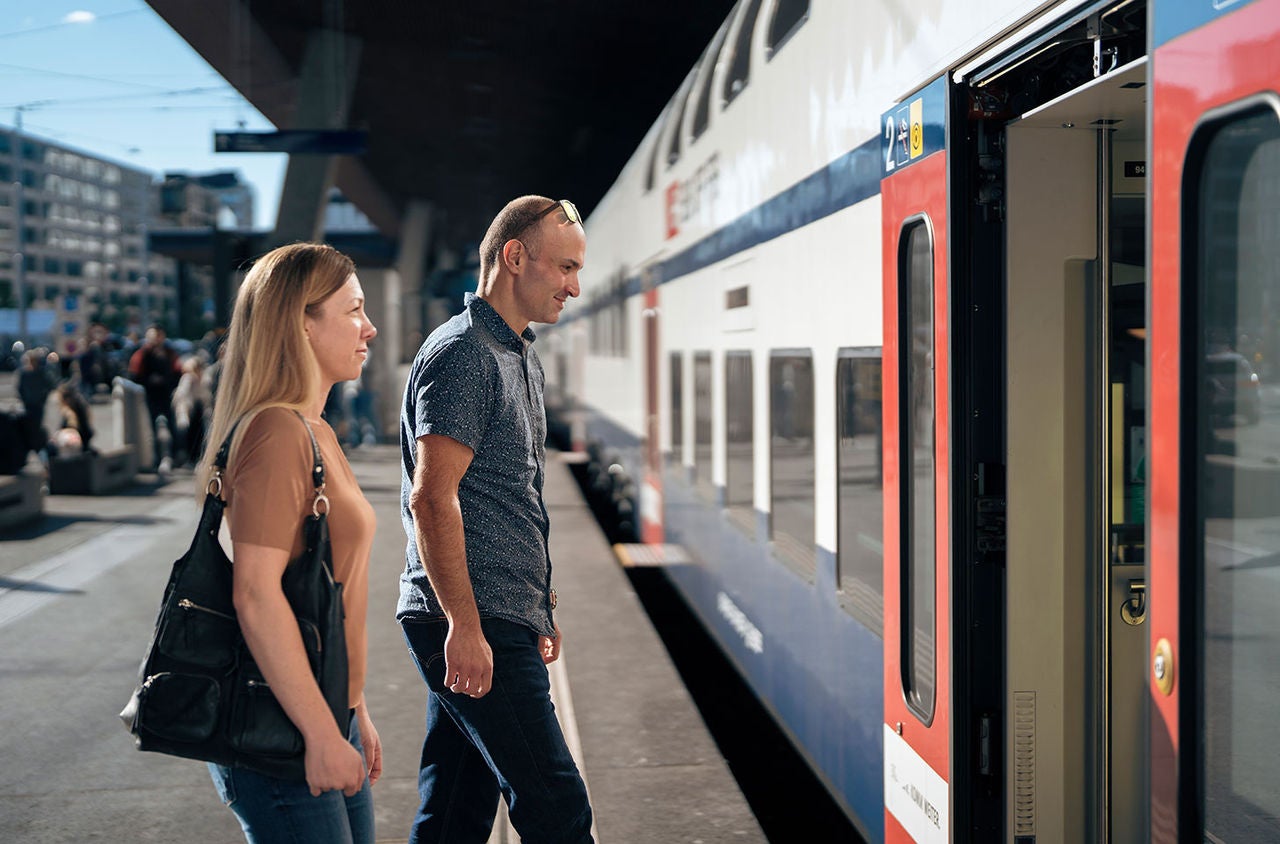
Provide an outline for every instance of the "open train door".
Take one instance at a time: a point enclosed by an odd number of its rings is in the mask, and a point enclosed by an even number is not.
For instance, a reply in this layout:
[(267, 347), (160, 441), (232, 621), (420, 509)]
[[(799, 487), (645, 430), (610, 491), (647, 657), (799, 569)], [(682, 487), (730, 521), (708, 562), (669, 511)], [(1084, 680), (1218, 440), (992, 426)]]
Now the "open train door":
[(948, 842), (950, 838), (950, 615), (949, 346), (946, 117), (948, 90), (945, 76), (903, 101), (882, 118), (882, 213), (884, 340), (883, 361), (884, 571), (884, 769), (886, 842)]
[(1153, 842), (1280, 841), (1280, 733), (1274, 722), (1280, 686), (1280, 567), (1280, 229), (1280, 0), (1245, 2), (1155, 2), (1152, 7), (1151, 321), (1150, 558), (1151, 829)]

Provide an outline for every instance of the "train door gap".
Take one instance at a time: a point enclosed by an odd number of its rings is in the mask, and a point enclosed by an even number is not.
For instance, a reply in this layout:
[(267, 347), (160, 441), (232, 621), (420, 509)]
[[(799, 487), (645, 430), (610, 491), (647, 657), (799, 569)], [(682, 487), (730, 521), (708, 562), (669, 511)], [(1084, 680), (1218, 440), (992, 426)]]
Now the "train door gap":
[(1145, 620), (1146, 289), (1145, 240), (1146, 60), (1138, 60), (1023, 114), (1006, 126), (1005, 272), (1006, 276), (1006, 376), (1008, 712), (1031, 714), (1007, 726), (1009, 836), (1092, 842), (1146, 840), (1146, 771)]

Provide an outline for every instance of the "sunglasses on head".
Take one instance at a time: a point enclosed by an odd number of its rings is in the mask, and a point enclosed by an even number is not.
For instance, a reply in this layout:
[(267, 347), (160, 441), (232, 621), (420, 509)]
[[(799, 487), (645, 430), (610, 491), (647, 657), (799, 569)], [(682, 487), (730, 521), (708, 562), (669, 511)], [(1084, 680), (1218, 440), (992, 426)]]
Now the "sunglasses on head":
[(569, 222), (582, 225), (582, 218), (579, 211), (573, 203), (565, 198), (554, 203), (536, 216), (530, 225), (539, 221), (544, 217), (558, 209), (562, 211), (566, 216)]

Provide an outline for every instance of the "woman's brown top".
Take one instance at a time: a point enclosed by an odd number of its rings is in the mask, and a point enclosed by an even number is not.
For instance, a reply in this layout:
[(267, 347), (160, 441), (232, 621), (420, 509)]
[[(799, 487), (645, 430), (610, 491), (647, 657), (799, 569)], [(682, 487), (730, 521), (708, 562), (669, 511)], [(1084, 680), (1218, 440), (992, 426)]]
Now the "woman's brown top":
[[(298, 416), (290, 409), (275, 407), (266, 409), (252, 419), (242, 441), (233, 454), (226, 473), (227, 524), (233, 541), (287, 550), (291, 561), (303, 553), (302, 520), (313, 511), (314, 491), (311, 478), (312, 454), (310, 437)], [(335, 579), (343, 584), (345, 627), (349, 667), (349, 700), (352, 707), (360, 700), (366, 672), (366, 627), (369, 559), (376, 522), (375, 512), (363, 495), (332, 430), (323, 420), (308, 419), (323, 458), (329, 510), (328, 519)]]

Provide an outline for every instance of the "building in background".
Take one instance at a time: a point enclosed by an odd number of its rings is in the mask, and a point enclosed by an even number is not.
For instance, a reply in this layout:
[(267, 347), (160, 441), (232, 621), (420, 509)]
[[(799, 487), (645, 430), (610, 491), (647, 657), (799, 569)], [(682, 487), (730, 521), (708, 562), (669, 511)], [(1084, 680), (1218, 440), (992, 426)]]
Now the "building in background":
[(0, 341), (16, 339), (25, 316), (28, 342), (47, 343), (59, 351), (71, 349), (90, 321), (102, 322), (113, 332), (128, 333), (158, 321), (174, 336), (199, 337), (213, 325), (213, 282), (208, 267), (187, 264), (149, 248), (150, 233), (157, 228), (250, 227), (253, 213), (253, 189), (232, 172), (197, 175), (170, 172), (160, 182), (153, 173), (0, 126), (0, 334)]

